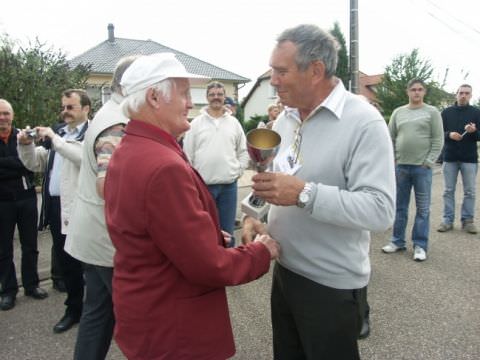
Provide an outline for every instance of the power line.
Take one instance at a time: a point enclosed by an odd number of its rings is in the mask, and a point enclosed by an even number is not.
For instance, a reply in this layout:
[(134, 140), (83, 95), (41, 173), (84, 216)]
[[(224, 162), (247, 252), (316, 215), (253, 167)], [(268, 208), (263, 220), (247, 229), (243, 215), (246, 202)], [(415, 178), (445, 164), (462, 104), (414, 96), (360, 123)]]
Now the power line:
[(433, 6), (434, 7), (445, 13), (445, 14), (464, 26), (464, 27), (468, 28), (474, 32), (478, 34), (480, 34), (480, 30), (479, 30), (472, 25), (467, 23), (463, 20), (455, 16), (449, 11), (443, 8), (431, 0), (424, 0)]

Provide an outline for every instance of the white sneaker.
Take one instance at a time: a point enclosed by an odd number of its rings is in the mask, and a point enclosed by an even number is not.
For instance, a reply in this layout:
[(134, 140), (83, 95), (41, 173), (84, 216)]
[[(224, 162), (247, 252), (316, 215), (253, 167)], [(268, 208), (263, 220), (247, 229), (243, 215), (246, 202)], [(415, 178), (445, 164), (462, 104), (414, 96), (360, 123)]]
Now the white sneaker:
[(416, 261), (423, 261), (427, 258), (425, 250), (419, 246), (415, 246), (414, 248), (414, 252), (413, 259)]
[(390, 242), (390, 243), (383, 247), (382, 246), (382, 251), (385, 253), (394, 253), (394, 252), (406, 250), (406, 248), (404, 247), (400, 247), (396, 245), (392, 242)]

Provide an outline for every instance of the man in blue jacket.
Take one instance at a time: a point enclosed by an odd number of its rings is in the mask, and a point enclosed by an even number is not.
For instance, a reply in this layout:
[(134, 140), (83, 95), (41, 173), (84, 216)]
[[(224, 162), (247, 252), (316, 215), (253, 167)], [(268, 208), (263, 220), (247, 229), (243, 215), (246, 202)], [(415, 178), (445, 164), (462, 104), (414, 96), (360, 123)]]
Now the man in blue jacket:
[(472, 87), (467, 84), (462, 84), (457, 91), (455, 104), (447, 108), (442, 112), (443, 126), (445, 134), (445, 139), (443, 159), (443, 171), (445, 188), (443, 196), (444, 201), (443, 220), (437, 230), (441, 232), (452, 230), (455, 216), (455, 190), (459, 171), (462, 177), (464, 196), (461, 212), (462, 229), (467, 232), (472, 234), (476, 234), (477, 230), (474, 224), (475, 197), (476, 185), (476, 177), (478, 166), (477, 141), (480, 141), (480, 134), (478, 130), (480, 127), (480, 110), (469, 104), (472, 94)]

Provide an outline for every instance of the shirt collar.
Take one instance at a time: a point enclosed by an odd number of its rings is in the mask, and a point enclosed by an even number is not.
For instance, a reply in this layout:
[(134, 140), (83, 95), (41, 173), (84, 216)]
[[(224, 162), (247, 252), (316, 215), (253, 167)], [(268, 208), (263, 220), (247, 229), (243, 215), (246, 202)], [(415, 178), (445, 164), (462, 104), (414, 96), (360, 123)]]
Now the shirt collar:
[(71, 129), (68, 126), (68, 124), (63, 127), (59, 130), (59, 134), (63, 136), (63, 135), (67, 135), (71, 136), (80, 133), (82, 129), (86, 122), (83, 122), (78, 125), (75, 128)]
[[(304, 120), (305, 121), (309, 119), (319, 112), (323, 108), (327, 109), (339, 119), (341, 118), (345, 104), (346, 100), (347, 92), (344, 86), (342, 81), (339, 79), (337, 83), (333, 89), (330, 93)], [(300, 115), (298, 109), (294, 108), (285, 107), (285, 112), (287, 116), (291, 116), (300, 122)]]

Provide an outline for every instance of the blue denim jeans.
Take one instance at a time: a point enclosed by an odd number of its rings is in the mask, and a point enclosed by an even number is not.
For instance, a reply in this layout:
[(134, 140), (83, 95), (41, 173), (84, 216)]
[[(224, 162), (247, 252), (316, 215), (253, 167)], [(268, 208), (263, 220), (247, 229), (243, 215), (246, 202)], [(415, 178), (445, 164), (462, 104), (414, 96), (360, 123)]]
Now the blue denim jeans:
[(396, 215), (393, 230), (392, 242), (399, 247), (405, 247), (405, 235), (408, 218), (408, 213), (411, 191), (413, 187), (416, 206), (416, 214), (412, 232), (412, 239), (414, 246), (421, 246), (426, 252), (428, 248), (429, 223), (431, 195), (432, 175), (432, 169), (418, 165), (396, 165), (396, 187), (397, 191), (396, 210)]
[(450, 162), (443, 162), (444, 188), (443, 198), (444, 202), (443, 221), (446, 224), (453, 224), (455, 217), (455, 193), (458, 174), (460, 172), (462, 176), (464, 195), (461, 211), (461, 220), (463, 224), (466, 221), (473, 221), (474, 217), (475, 206), (476, 176), (478, 167), (478, 163)]
[(234, 231), (237, 205), (237, 180), (230, 184), (220, 184), (208, 185), (208, 189), (215, 201), (217, 207), (221, 229), (232, 235), (232, 239), (228, 247), (235, 247)]

